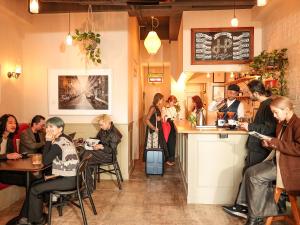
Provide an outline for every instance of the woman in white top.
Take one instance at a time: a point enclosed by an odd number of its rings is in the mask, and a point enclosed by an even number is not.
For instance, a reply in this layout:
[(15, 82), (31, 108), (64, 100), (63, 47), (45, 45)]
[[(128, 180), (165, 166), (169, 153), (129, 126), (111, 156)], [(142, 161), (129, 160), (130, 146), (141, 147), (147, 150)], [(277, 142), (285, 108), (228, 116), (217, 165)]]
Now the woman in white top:
[(177, 99), (175, 96), (171, 95), (168, 99), (166, 103), (166, 106), (162, 108), (162, 116), (164, 121), (170, 124), (170, 132), (168, 137), (167, 140), (166, 139), (169, 155), (169, 159), (168, 157), (167, 165), (173, 166), (175, 163), (175, 155), (176, 135), (176, 131), (175, 129), (173, 120), (176, 118), (177, 114), (177, 113), (176, 109), (174, 105), (177, 103)]

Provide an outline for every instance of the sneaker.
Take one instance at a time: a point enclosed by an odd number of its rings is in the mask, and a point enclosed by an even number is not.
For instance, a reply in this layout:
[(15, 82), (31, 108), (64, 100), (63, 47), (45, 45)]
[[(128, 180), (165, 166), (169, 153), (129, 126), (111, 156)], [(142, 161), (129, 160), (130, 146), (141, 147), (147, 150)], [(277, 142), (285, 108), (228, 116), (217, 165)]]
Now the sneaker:
[(231, 215), (247, 219), (248, 209), (246, 206), (244, 206), (236, 204), (237, 205), (229, 206), (223, 206), (223, 210)]
[(28, 219), (29, 218), (23, 217), (21, 218), (20, 218), (16, 224), (17, 225), (28, 225), (29, 224)]

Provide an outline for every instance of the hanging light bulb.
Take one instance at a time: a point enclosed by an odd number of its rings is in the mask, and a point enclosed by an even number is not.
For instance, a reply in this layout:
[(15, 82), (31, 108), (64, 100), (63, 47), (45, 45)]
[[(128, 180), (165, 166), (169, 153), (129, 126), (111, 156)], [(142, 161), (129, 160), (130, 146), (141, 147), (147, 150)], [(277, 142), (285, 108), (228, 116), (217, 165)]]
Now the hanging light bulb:
[(66, 37), (66, 44), (70, 46), (72, 45), (72, 35), (70, 33), (70, 11), (69, 13), (69, 32), (67, 36)]
[(236, 18), (235, 11), (236, 5), (235, 4), (235, 0), (234, 1), (234, 16), (231, 21), (231, 26), (233, 27), (237, 27), (238, 25), (238, 19)]
[[(157, 18), (151, 17), (152, 23), (152, 31), (150, 31), (144, 41), (144, 45), (148, 53), (153, 55), (156, 54), (159, 49), (161, 45), (161, 41), (157, 34), (153, 29), (158, 27), (159, 23)], [(157, 24), (158, 25), (154, 26), (153, 20), (155, 20)]]
[(210, 73), (207, 73), (206, 77), (209, 78), (210, 78)]
[(265, 6), (267, 4), (267, 0), (257, 0), (257, 6), (262, 7), (260, 6)]
[(234, 73), (232, 71), (230, 74), (230, 78), (234, 78)]
[(30, 0), (30, 3), (29, 8), (30, 12), (35, 14), (39, 13), (39, 5), (38, 0)]

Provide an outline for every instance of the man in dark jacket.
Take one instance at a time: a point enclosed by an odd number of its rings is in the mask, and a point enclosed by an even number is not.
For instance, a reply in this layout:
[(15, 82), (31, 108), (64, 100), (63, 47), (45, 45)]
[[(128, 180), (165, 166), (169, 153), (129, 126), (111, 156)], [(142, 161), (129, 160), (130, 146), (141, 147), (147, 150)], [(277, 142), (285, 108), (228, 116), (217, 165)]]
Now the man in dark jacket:
[(30, 153), (41, 153), (42, 149), (45, 144), (45, 119), (44, 117), (40, 115), (35, 115), (37, 116), (34, 116), (31, 122), (31, 127), (28, 128), (21, 133), (20, 138), (20, 149), (21, 153), (25, 152)]
[[(248, 131), (255, 131), (264, 135), (274, 137), (276, 130), (276, 125), (277, 123), (270, 108), (271, 98), (269, 98), (270, 93), (267, 91), (261, 81), (255, 80), (248, 83), (248, 87), (251, 93), (250, 97), (252, 101), (257, 101), (261, 103), (258, 109), (253, 122), (252, 123), (244, 122), (240, 123), (241, 127)], [(259, 138), (249, 135), (246, 145), (248, 150), (243, 171), (243, 174), (246, 169), (261, 162), (269, 155), (270, 151), (262, 146), (261, 141)], [(223, 206), (224, 211), (232, 215), (247, 218), (248, 211), (247, 206), (236, 204), (232, 206)], [(244, 183), (243, 181), (240, 186), (238, 195), (236, 200), (242, 200), (238, 202), (245, 202), (243, 201), (246, 197)]]
[[(92, 154), (92, 156), (89, 161), (90, 172), (91, 171), (92, 171), (95, 165), (103, 163), (107, 163), (112, 162), (113, 158), (113, 153), (116, 154), (117, 152), (117, 147), (121, 140), (122, 136), (122, 135), (119, 130), (115, 127), (109, 115), (104, 114), (99, 116), (99, 124), (100, 130), (96, 137), (99, 141), (99, 143), (92, 146), (94, 150), (85, 150), (82, 157)], [(92, 187), (93, 179), (92, 181), (91, 176), (88, 176), (88, 182), (90, 187)]]

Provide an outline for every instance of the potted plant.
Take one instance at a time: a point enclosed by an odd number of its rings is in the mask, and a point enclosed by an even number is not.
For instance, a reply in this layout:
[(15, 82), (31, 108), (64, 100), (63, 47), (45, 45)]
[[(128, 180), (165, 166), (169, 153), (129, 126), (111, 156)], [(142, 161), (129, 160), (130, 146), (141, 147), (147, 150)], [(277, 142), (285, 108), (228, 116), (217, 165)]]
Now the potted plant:
[(75, 31), (75, 35), (72, 36), (73, 40), (77, 41), (82, 43), (83, 50), (84, 50), (86, 55), (92, 62), (96, 64), (100, 64), (101, 63), (100, 52), (100, 40), (101, 42), (100, 36), (101, 38), (100, 34), (93, 32), (94, 31), (80, 32), (77, 28)]
[(284, 48), (279, 50), (274, 50), (270, 52), (264, 51), (258, 56), (254, 57), (253, 62), (249, 65), (252, 69), (252, 75), (259, 75), (261, 79), (265, 82), (265, 86), (271, 89), (273, 94), (282, 95), (287, 95), (287, 88), (285, 76), (286, 70), (288, 65), (287, 50), (288, 49)]

